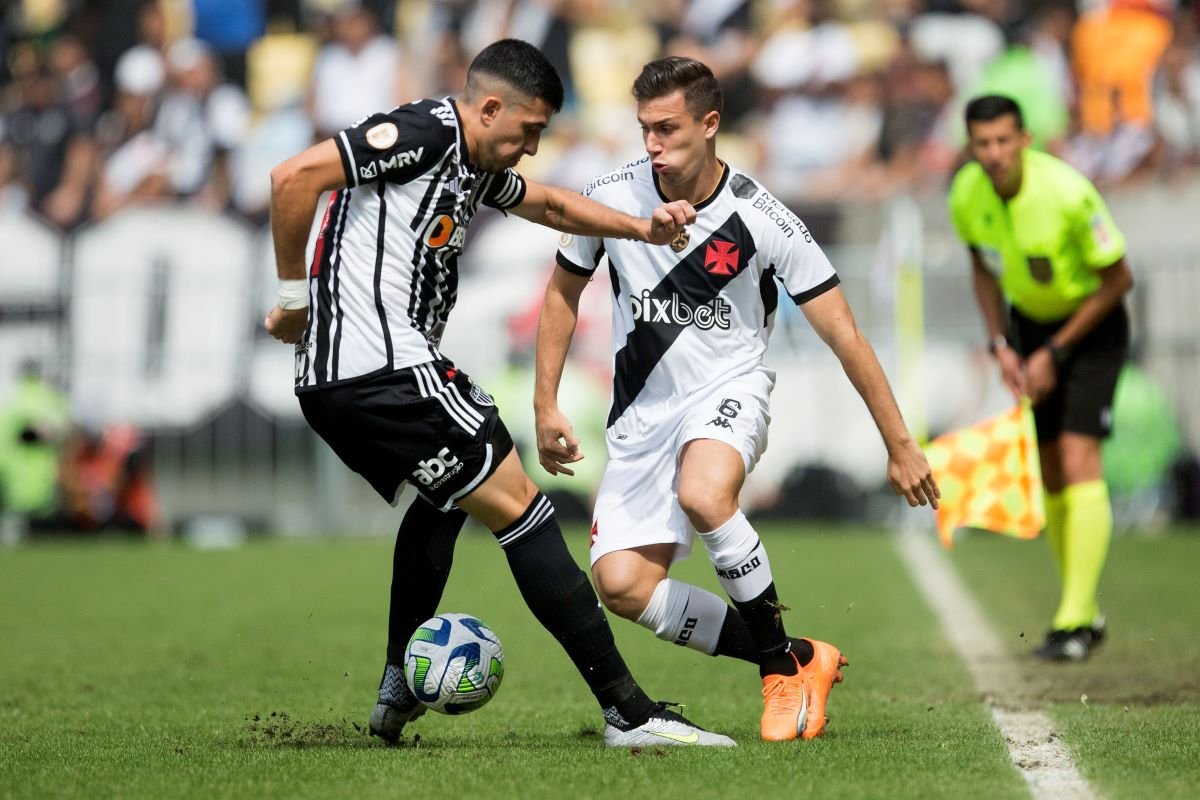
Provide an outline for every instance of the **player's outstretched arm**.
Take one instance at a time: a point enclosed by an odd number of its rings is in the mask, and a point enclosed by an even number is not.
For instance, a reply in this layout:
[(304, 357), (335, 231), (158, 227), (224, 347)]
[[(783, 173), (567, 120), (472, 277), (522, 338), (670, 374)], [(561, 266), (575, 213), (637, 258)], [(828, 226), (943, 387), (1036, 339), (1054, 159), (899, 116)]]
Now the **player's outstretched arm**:
[(331, 138), (311, 147), (274, 168), (271, 173), (271, 226), (280, 290), (280, 303), (268, 315), (264, 323), (267, 330), (273, 337), (286, 343), (298, 342), (307, 324), (308, 309), (307, 274), (305, 262), (305, 249), (320, 195), (325, 191), (343, 188), (346, 184), (340, 157), (336, 146)]
[(633, 217), (591, 200), (573, 191), (527, 181), (525, 199), (511, 211), (523, 218), (564, 232), (588, 236), (631, 239), (658, 245), (668, 244), (681, 228), (695, 221), (695, 209), (686, 201), (677, 201), (664, 204), (655, 209), (650, 218)]
[(936, 510), (940, 493), (923, 452), (909, 434), (884, 373), (871, 346), (858, 328), (841, 289), (836, 287), (801, 305), (802, 310), (814, 329), (839, 359), (846, 374), (864, 401), (881, 434), (888, 452), (888, 480), (895, 492), (905, 497), (911, 506), (930, 504)]
[(583, 457), (569, 421), (557, 405), (557, 395), (566, 358), (577, 322), (579, 298), (590, 279), (558, 268), (553, 273), (547, 287), (539, 321), (536, 341), (534, 410), (536, 434), (540, 465), (551, 475), (564, 474), (574, 476), (574, 471), (563, 465), (580, 461)]

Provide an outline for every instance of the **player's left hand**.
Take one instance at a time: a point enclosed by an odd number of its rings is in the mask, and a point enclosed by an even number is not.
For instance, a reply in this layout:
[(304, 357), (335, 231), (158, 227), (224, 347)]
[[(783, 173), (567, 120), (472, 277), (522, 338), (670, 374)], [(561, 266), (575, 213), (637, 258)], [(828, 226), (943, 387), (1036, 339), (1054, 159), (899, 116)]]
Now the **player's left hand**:
[(889, 448), (889, 457), (887, 473), (890, 485), (896, 494), (905, 497), (911, 507), (930, 505), (935, 511), (939, 506), (940, 491), (932, 475), (931, 469), (923, 451), (911, 440), (895, 448)]
[(294, 344), (300, 341), (308, 322), (308, 307), (286, 310), (276, 306), (267, 316), (264, 322), (264, 326), (268, 333), (278, 340), (290, 344)]
[(1047, 348), (1039, 348), (1028, 357), (1025, 366), (1025, 382), (1026, 390), (1034, 406), (1045, 399), (1055, 388), (1057, 381), (1057, 369), (1052, 356)]
[(690, 203), (684, 200), (680, 200), (663, 204), (654, 210), (651, 216), (646, 241), (651, 244), (662, 245), (669, 244), (683, 227), (694, 222), (696, 218), (696, 211)]

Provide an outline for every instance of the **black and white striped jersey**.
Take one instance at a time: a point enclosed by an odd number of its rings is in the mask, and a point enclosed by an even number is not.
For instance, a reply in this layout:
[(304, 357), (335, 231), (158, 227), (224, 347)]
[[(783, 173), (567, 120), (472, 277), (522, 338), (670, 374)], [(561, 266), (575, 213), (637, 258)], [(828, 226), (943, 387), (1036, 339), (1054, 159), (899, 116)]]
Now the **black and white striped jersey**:
[[(775, 373), (762, 364), (778, 300), (777, 279), (797, 305), (809, 301), (838, 285), (840, 278), (801, 220), (750, 176), (726, 165), (716, 191), (696, 207), (697, 219), (668, 246), (657, 247), (630, 240), (563, 235), (557, 263), (572, 273), (589, 277), (607, 255), (613, 291), (614, 392), (608, 424), (608, 452), (616, 457), (658, 446), (673, 429), (669, 423), (688, 409), (694, 397), (705, 396), (711, 388), (751, 372), (761, 372), (772, 386)], [(590, 181), (583, 194), (630, 215), (646, 217), (665, 200), (647, 157)]]
[(488, 174), (472, 166), (458, 113), (451, 99), (419, 101), (367, 117), (335, 136), (348, 186), (331, 197), (318, 235), (309, 278), (310, 308), (308, 329), (296, 348), (296, 389), (298, 393), (386, 373), (433, 360), (457, 291), (457, 257), (461, 253), (467, 227), (481, 204), (504, 210), (523, 202), (526, 182), (513, 169)]

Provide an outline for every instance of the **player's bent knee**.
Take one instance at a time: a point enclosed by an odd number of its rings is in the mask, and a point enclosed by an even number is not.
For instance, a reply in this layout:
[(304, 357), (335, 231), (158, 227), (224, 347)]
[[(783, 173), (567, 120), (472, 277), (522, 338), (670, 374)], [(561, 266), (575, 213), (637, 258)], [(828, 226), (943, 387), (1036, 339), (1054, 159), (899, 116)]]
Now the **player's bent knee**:
[(736, 497), (728, 497), (701, 486), (681, 486), (679, 492), (679, 504), (696, 531), (707, 531), (716, 529), (737, 513), (738, 506)]
[(636, 621), (647, 606), (658, 581), (648, 581), (635, 572), (616, 568), (600, 568), (599, 563), (593, 570), (593, 579), (596, 591), (603, 605), (610, 611), (626, 619)]

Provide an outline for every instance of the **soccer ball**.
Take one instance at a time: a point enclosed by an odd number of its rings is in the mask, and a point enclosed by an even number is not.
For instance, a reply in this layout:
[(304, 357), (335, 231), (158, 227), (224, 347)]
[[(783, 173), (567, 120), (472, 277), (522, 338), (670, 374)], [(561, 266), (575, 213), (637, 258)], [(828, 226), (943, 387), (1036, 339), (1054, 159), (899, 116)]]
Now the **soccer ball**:
[(467, 713), (483, 706), (496, 694), (503, 676), (503, 648), (496, 634), (477, 618), (464, 614), (448, 613), (436, 616), (423, 623), (412, 636), (406, 648), (404, 673), (409, 688), (424, 705), (437, 712), (452, 715)]

